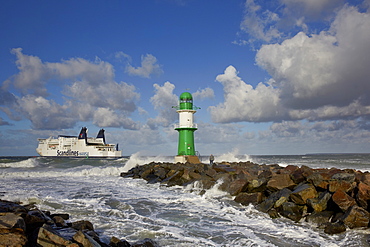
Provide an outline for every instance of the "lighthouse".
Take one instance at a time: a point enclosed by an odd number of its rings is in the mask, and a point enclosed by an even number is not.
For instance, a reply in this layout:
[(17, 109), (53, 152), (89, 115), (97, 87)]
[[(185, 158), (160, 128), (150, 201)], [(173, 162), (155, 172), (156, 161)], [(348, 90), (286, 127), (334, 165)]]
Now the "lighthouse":
[(176, 157), (175, 155), (175, 163), (179, 162), (184, 163), (188, 162), (191, 163), (200, 163), (198, 156), (196, 156), (196, 152), (194, 142), (194, 133), (197, 129), (197, 125), (194, 122), (194, 114), (199, 107), (193, 106), (193, 100), (192, 96), (189, 92), (185, 92), (180, 95), (179, 100), (179, 105), (172, 108), (177, 108), (177, 113), (179, 113), (179, 124), (175, 124), (175, 130), (177, 130), (179, 134), (178, 145), (178, 152)]

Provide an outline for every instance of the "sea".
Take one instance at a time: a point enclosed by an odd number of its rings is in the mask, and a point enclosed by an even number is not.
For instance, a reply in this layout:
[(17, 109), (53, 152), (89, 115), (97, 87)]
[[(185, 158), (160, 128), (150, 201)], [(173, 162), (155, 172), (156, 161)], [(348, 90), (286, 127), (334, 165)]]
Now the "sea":
[[(148, 238), (152, 239), (162, 246), (290, 246), (331, 246), (369, 246), (370, 229), (348, 229), (343, 233), (335, 235), (326, 234), (315, 226), (303, 221), (297, 223), (285, 218), (271, 219), (267, 214), (257, 211), (253, 205), (243, 206), (234, 202), (233, 197), (218, 189), (219, 183), (204, 193), (198, 182), (184, 187), (179, 186), (169, 187), (159, 184), (148, 184), (145, 180), (120, 177), (120, 173), (127, 171), (133, 167), (153, 162), (173, 162), (174, 157), (158, 156), (143, 156), (137, 153), (130, 156), (117, 159), (22, 157), (0, 157), (0, 199), (21, 202), (25, 204), (35, 203), (39, 209), (57, 213), (69, 213), (70, 221), (87, 220), (93, 223), (95, 230), (107, 244), (112, 236), (124, 239), (131, 243)], [(260, 164), (270, 164), (306, 166), (314, 168), (327, 168), (354, 169), (366, 172), (370, 172), (370, 154), (316, 154), (294, 155), (238, 155), (231, 153), (215, 156), (215, 162), (230, 162), (249, 161)], [(202, 157), (203, 163), (208, 163), (208, 157)]]

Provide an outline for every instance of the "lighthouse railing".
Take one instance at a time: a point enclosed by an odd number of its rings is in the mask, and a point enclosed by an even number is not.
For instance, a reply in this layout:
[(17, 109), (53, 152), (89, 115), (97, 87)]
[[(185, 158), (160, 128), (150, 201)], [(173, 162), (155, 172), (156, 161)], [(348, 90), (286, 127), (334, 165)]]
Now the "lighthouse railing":
[(177, 123), (178, 124), (174, 124), (174, 129), (179, 128), (198, 128), (197, 124), (196, 123), (184, 125), (181, 125)]

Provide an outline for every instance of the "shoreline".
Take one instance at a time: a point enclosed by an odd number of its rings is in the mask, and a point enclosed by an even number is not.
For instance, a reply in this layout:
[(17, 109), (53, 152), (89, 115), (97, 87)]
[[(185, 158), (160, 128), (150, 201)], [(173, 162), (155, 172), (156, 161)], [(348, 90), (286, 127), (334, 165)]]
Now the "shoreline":
[(272, 218), (285, 217), (295, 222), (304, 221), (311, 223), (328, 234), (338, 234), (348, 229), (361, 228), (368, 229), (370, 212), (370, 173), (351, 169), (325, 168), (311, 168), (304, 165), (300, 167), (294, 165), (282, 166), (276, 164), (268, 165), (261, 165), (250, 162), (223, 162), (211, 166), (206, 164), (172, 163), (151, 162), (151, 163), (135, 167), (126, 172), (121, 173), (121, 177), (145, 180), (149, 183), (160, 183), (167, 186), (185, 186), (196, 181), (202, 185), (203, 189), (202, 193), (216, 185), (220, 180), (218, 189), (226, 192), (235, 197), (234, 201), (243, 205), (253, 204), (259, 211), (266, 213)]

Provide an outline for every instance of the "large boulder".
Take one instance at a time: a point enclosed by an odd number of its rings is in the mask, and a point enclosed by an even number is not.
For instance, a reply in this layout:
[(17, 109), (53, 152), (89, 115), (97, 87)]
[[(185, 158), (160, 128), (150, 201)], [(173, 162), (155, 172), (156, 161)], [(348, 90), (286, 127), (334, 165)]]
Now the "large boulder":
[(272, 176), (267, 183), (267, 188), (272, 191), (275, 191), (280, 190), (284, 188), (288, 188), (291, 189), (295, 187), (296, 185), (290, 177), (290, 175), (288, 174), (273, 174)]
[(75, 247), (79, 247), (79, 245), (63, 237), (55, 230), (50, 226), (45, 224), (39, 230), (38, 236), (37, 239), (37, 244), (41, 246), (48, 247), (58, 246)]
[(18, 228), (23, 230), (24, 232), (26, 229), (26, 225), (24, 219), (20, 216), (16, 214), (6, 212), (8, 213), (0, 213), (0, 229), (5, 229)]
[(243, 193), (239, 193), (234, 199), (235, 202), (240, 203), (243, 205), (255, 204), (254, 205), (261, 203), (263, 199), (263, 193), (261, 192), (250, 193), (242, 192)]
[(302, 217), (303, 210), (303, 206), (300, 206), (292, 202), (284, 202), (282, 205), (280, 211), (279, 209), (279, 213), (283, 216), (292, 220), (296, 222), (298, 222)]
[[(285, 188), (283, 190), (277, 191), (273, 193), (260, 204), (257, 207), (259, 210), (266, 213), (271, 209), (279, 206), (285, 202), (286, 202), (291, 192), (289, 189)], [(279, 202), (277, 205), (276, 202)]]
[(341, 219), (344, 223), (347, 226), (352, 229), (352, 228), (363, 227), (367, 227), (369, 223), (369, 212), (362, 208), (356, 205), (352, 206), (351, 206), (343, 216)]
[(306, 222), (308, 222), (312, 224), (316, 225), (320, 227), (320, 226), (324, 225), (329, 222), (332, 217), (333, 217), (334, 213), (333, 211), (321, 211), (319, 212), (314, 212), (306, 217)]
[(302, 184), (298, 186), (297, 186), (290, 195), (290, 198), (294, 203), (302, 205), (306, 204), (307, 200), (307, 199), (314, 198), (318, 196), (318, 194), (314, 186), (310, 184)]
[(355, 199), (348, 195), (348, 194), (341, 190), (337, 190), (332, 196), (332, 199), (334, 203), (338, 205), (340, 209), (344, 212), (349, 208), (352, 206), (356, 205), (356, 203)]
[(18, 228), (12, 229), (0, 228), (0, 246), (9, 247), (15, 247), (26, 246), (27, 242), (28, 242), (27, 238), (23, 230)]
[(72, 239), (76, 242), (81, 246), (86, 247), (99, 247), (102, 246), (98, 243), (91, 237), (87, 234), (84, 233), (80, 230), (74, 235)]
[(324, 192), (320, 194), (319, 197), (315, 198), (311, 198), (307, 199), (307, 205), (311, 207), (315, 212), (320, 212), (326, 210), (328, 202), (331, 197), (331, 194), (328, 192)]
[(358, 190), (356, 198), (359, 206), (360, 206), (365, 209), (367, 209), (369, 208), (370, 196), (370, 186), (362, 182), (359, 182), (358, 186)]
[(231, 195), (233, 196), (237, 195), (242, 192), (246, 190), (248, 183), (248, 181), (244, 179), (237, 179), (233, 181), (229, 184), (229, 185), (226, 191)]

